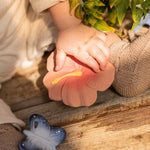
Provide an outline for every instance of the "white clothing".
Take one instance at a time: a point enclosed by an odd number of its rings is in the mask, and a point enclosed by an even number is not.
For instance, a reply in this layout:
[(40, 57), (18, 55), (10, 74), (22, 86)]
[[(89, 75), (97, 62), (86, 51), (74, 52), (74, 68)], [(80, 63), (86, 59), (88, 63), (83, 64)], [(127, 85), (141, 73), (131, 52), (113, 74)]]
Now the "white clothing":
[(39, 12), (41, 12), (47, 9), (61, 1), (66, 1), (64, 0), (30, 0), (30, 4), (31, 3), (34, 10), (34, 11), (38, 13)]
[(0, 124), (6, 123), (10, 123), (17, 127), (18, 129), (18, 126), (24, 126), (24, 122), (19, 119), (16, 118), (16, 117), (12, 112), (9, 106), (5, 104), (3, 100), (1, 98), (0, 101)]
[[(11, 78), (15, 72), (16, 68), (23, 65), (26, 61), (32, 61), (42, 56), (45, 50), (49, 50), (50, 44), (54, 43), (56, 39), (57, 34), (56, 29), (54, 26), (49, 12), (41, 13), (37, 13), (45, 10), (46, 9), (59, 2), (59, 0), (30, 0), (30, 2), (27, 0), (1, 0), (0, 3), (0, 83), (1, 83)], [(22, 121), (18, 120), (11, 112), (6, 104), (0, 99), (0, 124), (7, 123), (15, 123), (19, 125), (23, 125)], [(32, 10), (31, 4), (36, 12), (36, 13)]]

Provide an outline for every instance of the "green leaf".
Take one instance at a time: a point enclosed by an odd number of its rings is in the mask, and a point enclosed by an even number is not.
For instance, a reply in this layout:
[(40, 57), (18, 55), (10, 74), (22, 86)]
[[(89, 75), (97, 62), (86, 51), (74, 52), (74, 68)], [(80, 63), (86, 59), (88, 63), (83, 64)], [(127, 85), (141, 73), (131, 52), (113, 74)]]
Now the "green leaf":
[(70, 0), (70, 15), (71, 13), (71, 12), (75, 6), (79, 3), (80, 0)]
[(102, 15), (103, 15), (105, 11), (105, 7), (96, 7), (98, 6), (94, 7), (93, 9), (86, 9), (86, 14), (91, 15), (98, 19), (102, 19)]
[(101, 31), (105, 31), (114, 32), (115, 30), (115, 29), (109, 26), (106, 22), (102, 20), (98, 20), (94, 25), (93, 27)]
[(98, 19), (102, 19), (102, 14), (98, 14), (97, 12), (92, 14), (94, 15), (93, 16)]
[(122, 22), (125, 16), (127, 8), (129, 7), (129, 0), (118, 0), (119, 2), (117, 6), (117, 11), (119, 24), (121, 25)]
[(95, 6), (105, 6), (105, 4), (99, 0), (95, 0), (94, 3), (95, 1)]
[(131, 3), (132, 16), (133, 21), (135, 22), (136, 20), (136, 4), (135, 0), (132, 0)]
[(102, 19), (102, 14), (103, 16), (104, 12), (101, 8), (100, 12), (98, 9), (94, 8), (92, 9), (87, 9), (87, 13), (88, 15), (93, 16), (98, 19)]
[(136, 4), (141, 4), (146, 0), (135, 0)]
[(84, 14), (83, 19), (83, 24), (88, 25), (89, 25), (88, 18), (87, 20), (88, 16)]
[(139, 8), (137, 8), (136, 11), (136, 19), (135, 20), (137, 21), (134, 22), (131, 30), (133, 30), (137, 27), (141, 20), (141, 18), (143, 15), (143, 10)]
[[(132, 28), (132, 30), (138, 25), (140, 21), (142, 16), (145, 16), (150, 9), (150, 0), (69, 0), (70, 2), (70, 15), (73, 8), (76, 7), (75, 12), (75, 16), (80, 19), (82, 19), (82, 22), (86, 25), (90, 25), (94, 27), (99, 30), (106, 31), (115, 31), (115, 29), (111, 26), (115, 26), (119, 21), (120, 26), (126, 14), (128, 8), (131, 8), (132, 16), (134, 22)], [(110, 20), (109, 25), (104, 21), (105, 13), (106, 12), (108, 12), (109, 22)]]
[(105, 6), (105, 4), (100, 1), (85, 1), (84, 6), (86, 8), (91, 9), (95, 7), (96, 6)]
[(87, 9), (92, 9), (95, 5), (94, 1), (89, 1), (91, 2), (87, 1), (84, 3), (84, 7), (89, 8)]
[(145, 0), (142, 4), (143, 9), (144, 8), (146, 8), (150, 9), (150, 0)]
[(91, 16), (89, 16), (88, 19), (89, 24), (92, 26), (94, 26), (97, 21), (98, 21), (95, 17)]
[(116, 24), (117, 20), (117, 11), (115, 7), (113, 7), (113, 8), (108, 10), (108, 14), (110, 22), (114, 24)]
[(82, 8), (81, 4), (80, 6), (79, 4), (75, 10), (75, 16), (80, 19), (83, 19)]
[(144, 18), (146, 16), (147, 12), (147, 10), (143, 8)]
[(112, 7), (117, 5), (118, 4), (118, 0), (109, 0), (109, 4), (111, 9)]

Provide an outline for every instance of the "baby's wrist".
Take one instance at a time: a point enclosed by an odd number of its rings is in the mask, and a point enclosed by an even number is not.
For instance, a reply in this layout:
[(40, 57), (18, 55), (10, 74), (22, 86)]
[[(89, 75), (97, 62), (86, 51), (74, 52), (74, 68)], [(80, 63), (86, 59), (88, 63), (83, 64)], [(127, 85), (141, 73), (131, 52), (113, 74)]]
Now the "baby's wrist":
[(66, 1), (59, 3), (49, 8), (49, 12), (50, 12), (53, 19), (55, 25), (58, 31), (67, 29), (71, 27), (75, 26), (81, 23), (81, 20), (76, 18), (74, 15), (70, 15), (69, 10), (70, 12), (69, 0), (66, 0)]

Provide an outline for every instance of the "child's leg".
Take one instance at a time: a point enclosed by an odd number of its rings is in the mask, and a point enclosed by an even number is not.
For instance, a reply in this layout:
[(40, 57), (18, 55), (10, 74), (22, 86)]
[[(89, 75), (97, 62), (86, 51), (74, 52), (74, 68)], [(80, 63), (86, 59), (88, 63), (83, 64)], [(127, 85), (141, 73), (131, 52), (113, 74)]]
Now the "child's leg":
[(0, 149), (3, 150), (19, 150), (19, 143), (24, 137), (24, 135), (16, 129), (10, 124), (0, 124)]
[(139, 94), (146, 90), (146, 89), (150, 87), (150, 29), (147, 33), (136, 39), (130, 43), (131, 42), (126, 41), (122, 41), (114, 43), (111, 47), (111, 61), (114, 65), (116, 69), (115, 79), (113, 83), (113, 86), (118, 93), (125, 96), (134, 96)]

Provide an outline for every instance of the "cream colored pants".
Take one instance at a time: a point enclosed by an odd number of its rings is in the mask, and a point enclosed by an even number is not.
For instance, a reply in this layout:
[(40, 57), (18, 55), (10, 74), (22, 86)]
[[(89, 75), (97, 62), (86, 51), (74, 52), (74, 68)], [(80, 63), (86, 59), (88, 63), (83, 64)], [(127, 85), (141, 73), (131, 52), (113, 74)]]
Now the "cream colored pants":
[[(14, 75), (16, 68), (21, 66), (25, 67), (36, 59), (42, 56), (44, 51), (49, 49), (49, 45), (55, 42), (56, 37), (57, 35), (56, 30), (52, 22), (52, 21), (51, 17), (49, 13), (35, 14), (28, 0), (1, 0), (0, 3), (0, 83), (1, 83), (9, 79)], [(15, 124), (21, 126), (25, 125), (24, 124), (23, 122), (15, 117), (8, 106), (4, 103), (5, 100), (0, 99), (0, 124), (6, 123), (10, 123)]]

